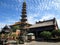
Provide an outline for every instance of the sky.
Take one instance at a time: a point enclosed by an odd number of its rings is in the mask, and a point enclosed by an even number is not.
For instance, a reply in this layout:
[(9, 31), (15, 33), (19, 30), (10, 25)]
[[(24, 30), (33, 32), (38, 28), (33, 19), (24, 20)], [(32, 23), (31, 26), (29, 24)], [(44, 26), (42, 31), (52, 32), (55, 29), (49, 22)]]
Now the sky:
[[(26, 11), (27, 9), (27, 15), (28, 23), (33, 24), (35, 24), (36, 21), (39, 21), (53, 19), (55, 17), (57, 21), (59, 27), (60, 29), (60, 0), (26, 0), (26, 4), (27, 6)], [(22, 5), (24, 1), (25, 0), (0, 0), (0, 29), (4, 27), (6, 25), (11, 25), (15, 23), (16, 22), (20, 21), (21, 17), (22, 13), (21, 15), (22, 9)]]

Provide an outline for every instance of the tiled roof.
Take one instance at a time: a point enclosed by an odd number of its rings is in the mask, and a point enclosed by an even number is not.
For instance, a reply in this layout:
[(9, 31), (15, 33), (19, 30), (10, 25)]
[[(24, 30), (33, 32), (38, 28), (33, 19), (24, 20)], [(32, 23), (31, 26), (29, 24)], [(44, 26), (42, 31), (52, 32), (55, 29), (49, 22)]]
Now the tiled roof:
[(8, 25), (7, 25), (2, 28), (4, 29), (10, 29), (12, 28)]
[[(14, 26), (22, 24), (24, 22), (17, 22), (14, 24), (9, 26)], [(25, 23), (28, 25), (32, 25), (33, 24)]]
[(47, 26), (54, 25), (54, 19), (50, 19), (52, 20), (46, 20), (36, 24), (29, 27), (29, 28), (33, 28), (40, 27)]
[(21, 24), (21, 22), (15, 22), (17, 23), (13, 24), (13, 26)]
[(11, 31), (11, 27), (7, 25), (3, 27), (1, 32), (3, 33), (10, 32)]

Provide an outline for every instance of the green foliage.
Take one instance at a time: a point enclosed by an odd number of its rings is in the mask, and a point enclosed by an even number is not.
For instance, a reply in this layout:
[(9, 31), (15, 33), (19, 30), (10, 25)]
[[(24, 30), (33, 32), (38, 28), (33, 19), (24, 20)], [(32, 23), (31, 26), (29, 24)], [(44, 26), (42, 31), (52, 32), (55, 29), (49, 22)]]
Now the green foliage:
[(60, 30), (57, 31), (57, 35), (59, 38), (60, 34)]
[(5, 36), (3, 37), (7, 38), (8, 36), (8, 34), (4, 34)]
[(52, 33), (52, 35), (57, 35), (58, 31), (57, 30), (53, 30)]
[(59, 38), (60, 34), (60, 30), (53, 30), (52, 33), (53, 37), (54, 37), (58, 36)]
[(11, 34), (11, 36), (16, 37), (16, 34)]
[(12, 29), (14, 33), (16, 30), (17, 29), (19, 29), (19, 26), (13, 26)]
[(51, 38), (51, 32), (48, 31), (44, 31), (39, 34), (44, 38)]

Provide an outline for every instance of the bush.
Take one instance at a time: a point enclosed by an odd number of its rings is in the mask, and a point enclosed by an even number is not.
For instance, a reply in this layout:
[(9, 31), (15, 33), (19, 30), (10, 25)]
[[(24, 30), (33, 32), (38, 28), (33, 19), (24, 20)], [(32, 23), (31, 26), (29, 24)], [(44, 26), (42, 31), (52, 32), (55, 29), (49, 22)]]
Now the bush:
[(52, 33), (53, 37), (58, 37), (59, 39), (60, 35), (60, 30), (53, 30)]
[(47, 31), (44, 31), (39, 34), (43, 37), (41, 38), (49, 38), (47, 39), (51, 38), (51, 32)]

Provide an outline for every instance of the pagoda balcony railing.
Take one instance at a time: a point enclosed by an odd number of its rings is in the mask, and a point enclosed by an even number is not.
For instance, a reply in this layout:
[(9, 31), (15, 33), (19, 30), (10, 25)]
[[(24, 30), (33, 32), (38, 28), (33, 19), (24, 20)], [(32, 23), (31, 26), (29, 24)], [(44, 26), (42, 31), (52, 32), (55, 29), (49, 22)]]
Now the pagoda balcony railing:
[(22, 18), (23, 16), (23, 18), (28, 16), (24, 15), (21, 15)]
[(22, 22), (27, 21), (27, 19), (21, 19)]
[(22, 11), (26, 11), (26, 8), (25, 8), (23, 9), (22, 10)]
[(23, 6), (26, 6), (26, 4), (23, 4)]
[(26, 11), (23, 11), (22, 14), (26, 14)]

